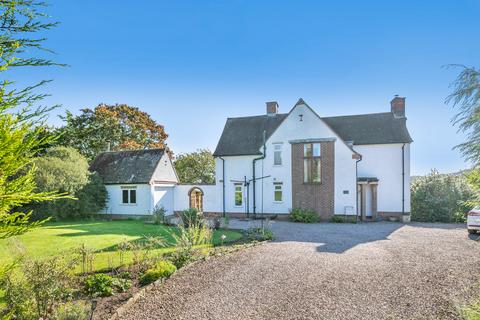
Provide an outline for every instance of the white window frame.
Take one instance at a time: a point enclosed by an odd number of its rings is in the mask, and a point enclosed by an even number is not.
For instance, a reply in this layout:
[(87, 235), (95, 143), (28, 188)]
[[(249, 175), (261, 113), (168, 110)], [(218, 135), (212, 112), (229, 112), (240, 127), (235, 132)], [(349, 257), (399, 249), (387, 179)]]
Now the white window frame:
[[(274, 182), (273, 185), (273, 199), (274, 203), (282, 203), (284, 199), (283, 196), (283, 183), (281, 182)], [(276, 200), (276, 192), (279, 191), (281, 192), (281, 200)], [(279, 189), (276, 188), (279, 187)]]
[[(244, 203), (243, 194), (244, 187), (243, 189), (243, 183), (234, 183), (234, 206), (237, 207), (243, 207)], [(237, 197), (237, 193), (240, 193), (241, 197), (241, 202), (238, 206), (236, 201)], [(241, 188), (239, 189), (241, 190), (237, 190), (237, 187)]]
[[(135, 186), (122, 186), (121, 189), (121, 205), (123, 205), (136, 206), (138, 202), (138, 196), (137, 187)], [(127, 202), (124, 202), (124, 191), (127, 191)], [(133, 191), (135, 194), (135, 202), (131, 202), (132, 194)]]
[[(282, 166), (283, 164), (283, 153), (282, 155), (283, 144), (281, 143), (273, 143), (273, 165), (276, 166)], [(274, 156), (278, 153), (279, 155), (280, 163), (275, 163), (275, 161), (276, 157)]]

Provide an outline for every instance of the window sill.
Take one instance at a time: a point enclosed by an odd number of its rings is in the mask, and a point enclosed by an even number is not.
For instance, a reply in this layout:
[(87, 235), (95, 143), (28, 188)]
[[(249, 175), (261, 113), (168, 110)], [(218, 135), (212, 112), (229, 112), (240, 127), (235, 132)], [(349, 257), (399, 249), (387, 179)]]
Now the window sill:
[(273, 204), (283, 204), (284, 203), (283, 199), (282, 201), (273, 201)]
[(282, 164), (277, 165), (279, 164), (275, 165), (274, 163), (273, 167), (283, 167), (283, 164)]
[(119, 205), (126, 206), (137, 206), (137, 203), (122, 203)]

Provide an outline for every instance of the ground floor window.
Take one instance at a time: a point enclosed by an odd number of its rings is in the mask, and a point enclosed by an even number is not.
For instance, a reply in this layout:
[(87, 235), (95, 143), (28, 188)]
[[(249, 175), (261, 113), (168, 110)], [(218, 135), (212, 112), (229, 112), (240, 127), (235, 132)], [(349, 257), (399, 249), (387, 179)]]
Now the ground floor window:
[(122, 187), (122, 203), (125, 204), (136, 204), (136, 189), (129, 187)]
[(279, 202), (283, 201), (283, 184), (281, 183), (274, 183), (274, 200), (275, 202)]
[(243, 202), (243, 191), (242, 184), (239, 183), (234, 185), (234, 194), (235, 206), (242, 206)]

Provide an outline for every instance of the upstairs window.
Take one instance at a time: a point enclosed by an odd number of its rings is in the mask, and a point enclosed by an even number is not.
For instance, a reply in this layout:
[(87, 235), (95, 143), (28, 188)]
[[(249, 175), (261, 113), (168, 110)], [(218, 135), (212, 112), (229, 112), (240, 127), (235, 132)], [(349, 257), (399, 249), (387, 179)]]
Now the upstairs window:
[(278, 165), (276, 166), (282, 165), (282, 145), (278, 143), (276, 144), (274, 144), (274, 165)]
[(234, 185), (234, 196), (235, 206), (242, 206), (243, 202), (243, 191), (242, 184), (239, 183)]
[(274, 201), (277, 202), (282, 202), (283, 200), (283, 184), (281, 183), (274, 183)]
[(136, 190), (135, 188), (127, 187), (122, 187), (122, 203), (125, 204), (136, 204)]
[(304, 183), (321, 183), (321, 143), (310, 143), (308, 144), (304, 144)]

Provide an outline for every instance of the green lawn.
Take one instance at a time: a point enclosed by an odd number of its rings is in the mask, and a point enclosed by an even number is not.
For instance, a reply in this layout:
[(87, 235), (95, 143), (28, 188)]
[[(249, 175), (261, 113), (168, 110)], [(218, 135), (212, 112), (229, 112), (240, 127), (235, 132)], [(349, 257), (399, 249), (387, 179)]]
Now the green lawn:
[[(95, 270), (105, 268), (110, 264), (119, 265), (119, 255), (115, 248), (117, 244), (125, 240), (130, 242), (139, 241), (148, 236), (161, 236), (169, 243), (169, 247), (155, 250), (157, 252), (169, 252), (174, 244), (172, 233), (177, 232), (178, 228), (159, 225), (145, 224), (141, 221), (128, 221), (99, 221), (75, 222), (49, 223), (23, 235), (13, 238), (0, 241), (0, 264), (10, 262), (15, 252), (16, 243), (12, 239), (18, 240), (25, 249), (28, 256), (39, 258), (70, 253), (82, 244), (97, 251), (95, 258)], [(239, 232), (227, 230), (214, 231), (213, 244), (221, 244), (220, 235), (226, 234), (225, 242), (238, 240), (242, 236)], [(125, 260), (131, 259), (131, 255), (126, 254)]]

